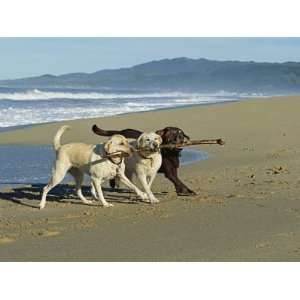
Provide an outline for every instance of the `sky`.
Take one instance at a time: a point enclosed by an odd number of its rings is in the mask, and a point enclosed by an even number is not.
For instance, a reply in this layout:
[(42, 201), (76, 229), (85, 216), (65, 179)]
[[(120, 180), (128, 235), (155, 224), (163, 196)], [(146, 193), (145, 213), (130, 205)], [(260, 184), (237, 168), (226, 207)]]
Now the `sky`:
[(270, 62), (300, 61), (300, 38), (0, 38), (0, 79), (10, 79), (49, 74), (57, 75), (74, 72), (93, 72), (103, 69), (111, 69), (123, 67), (128, 67), (145, 62), (167, 58), (183, 57), (196, 58), (203, 58), (221, 60), (263, 61)]

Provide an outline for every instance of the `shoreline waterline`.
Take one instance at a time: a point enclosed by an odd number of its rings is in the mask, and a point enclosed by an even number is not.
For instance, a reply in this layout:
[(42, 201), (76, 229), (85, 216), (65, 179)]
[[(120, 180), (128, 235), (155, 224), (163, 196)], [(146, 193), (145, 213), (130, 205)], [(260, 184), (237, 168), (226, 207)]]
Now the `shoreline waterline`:
[(224, 105), (228, 104), (235, 103), (250, 101), (256, 99), (261, 99), (266, 100), (276, 98), (282, 96), (261, 96), (253, 98), (236, 99), (219, 102), (204, 103), (188, 104), (179, 106), (169, 107), (137, 111), (127, 112), (118, 113), (110, 115), (105, 115), (93, 117), (79, 118), (75, 118), (64, 120), (60, 120), (48, 122), (34, 123), (19, 125), (4, 127), (0, 127), (0, 134), (6, 132), (22, 129), (29, 128), (42, 125), (48, 125), (65, 122), (85, 120), (93, 119), (98, 118), (106, 118), (120, 116), (127, 116), (146, 113), (157, 112), (162, 111), (166, 111), (170, 110), (170, 111), (196, 107), (202, 107), (216, 105)]
[(85, 120), (99, 118), (106, 118), (120, 116), (128, 116), (138, 114), (156, 112), (170, 110), (178, 110), (188, 108), (203, 106), (217, 105), (228, 104), (243, 101), (247, 101), (252, 99), (244, 99), (242, 100), (233, 100), (221, 102), (203, 103), (191, 104), (179, 106), (169, 107), (154, 109), (137, 111), (127, 112), (118, 113), (111, 115), (105, 115), (93, 117), (79, 118), (75, 118), (64, 120), (60, 120), (48, 122), (35, 123), (19, 125), (4, 127), (0, 127), (0, 134), (4, 132), (8, 132), (21, 129), (29, 128), (42, 125), (48, 125), (58, 123), (73, 121)]
[(268, 97), (273, 95), (254, 93), (245, 93), (218, 91), (209, 93), (201, 92), (160, 91), (136, 92), (120, 92), (116, 91), (106, 92), (101, 92), (93, 90), (87, 90), (76, 92), (74, 90), (64, 89), (58, 91), (50, 90), (37, 90), (39, 89), (18, 91), (17, 89), (0, 91), (0, 114), (2, 117), (0, 121), (0, 132), (18, 128), (18, 126), (37, 125), (47, 123), (93, 118), (114, 116), (135, 113), (191, 107), (199, 105), (209, 105), (242, 101), (259, 97)]
[[(46, 184), (50, 178), (53, 162), (55, 158), (55, 153), (52, 146), (26, 146), (0, 145), (0, 163), (1, 167), (0, 180), (0, 190), (7, 187), (36, 184)], [(206, 152), (194, 149), (184, 149), (180, 159), (182, 167), (184, 166), (204, 160), (209, 159), (210, 155)], [(68, 176), (64, 182), (67, 182), (72, 178)]]

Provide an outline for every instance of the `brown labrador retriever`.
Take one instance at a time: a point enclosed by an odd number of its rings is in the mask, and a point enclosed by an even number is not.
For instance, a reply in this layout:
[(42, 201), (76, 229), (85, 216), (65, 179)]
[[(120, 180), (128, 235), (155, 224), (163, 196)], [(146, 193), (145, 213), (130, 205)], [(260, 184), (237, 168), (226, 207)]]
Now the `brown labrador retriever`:
[[(182, 149), (170, 148), (161, 148), (162, 160), (162, 164), (159, 173), (163, 173), (167, 179), (168, 179), (174, 184), (176, 191), (177, 195), (182, 196), (192, 195), (196, 195), (196, 193), (187, 187), (178, 177), (178, 169), (180, 165), (180, 161), (179, 158), (181, 154)], [(175, 127), (167, 127), (155, 132), (162, 137), (162, 144), (183, 143), (186, 139), (189, 140), (189, 138), (182, 129)], [(143, 132), (134, 129), (116, 130), (104, 130), (94, 125), (91, 130), (96, 134), (102, 136), (111, 136), (115, 134), (120, 134), (128, 138), (137, 139)], [(113, 188), (115, 187), (115, 181), (111, 179), (110, 183)]]

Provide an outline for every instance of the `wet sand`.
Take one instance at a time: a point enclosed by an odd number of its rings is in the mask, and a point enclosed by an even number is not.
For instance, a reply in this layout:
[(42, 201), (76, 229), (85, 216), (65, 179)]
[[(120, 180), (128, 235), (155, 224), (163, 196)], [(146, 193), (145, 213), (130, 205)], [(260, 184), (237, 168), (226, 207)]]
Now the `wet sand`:
[[(66, 122), (72, 126), (72, 130), (65, 134), (62, 142), (77, 141), (96, 143), (102, 140), (91, 133), (90, 128), (94, 123), (107, 128), (139, 128), (145, 130), (158, 129), (168, 125), (179, 126), (193, 138), (225, 138), (226, 146), (204, 146), (200, 148), (212, 155), (210, 159), (180, 168), (180, 178), (199, 194), (194, 197), (177, 197), (171, 184), (161, 174), (155, 179), (154, 190), (162, 203), (154, 206), (130, 201), (127, 192), (117, 193), (106, 190), (106, 198), (116, 204), (113, 208), (104, 209), (95, 202), (95, 206), (82, 205), (73, 193), (72, 185), (64, 185), (52, 192), (44, 211), (37, 210), (41, 186), (37, 184), (0, 190), (0, 261), (300, 261), (300, 200), (299, 196), (300, 141), (298, 137), (300, 102), (300, 96), (269, 99), (257, 99), (244, 102), (203, 106), (95, 119)], [(54, 123), (0, 133), (0, 144), (29, 145), (46, 145), (50, 143), (56, 130), (61, 124)], [(84, 193), (90, 194), (87, 188)]]

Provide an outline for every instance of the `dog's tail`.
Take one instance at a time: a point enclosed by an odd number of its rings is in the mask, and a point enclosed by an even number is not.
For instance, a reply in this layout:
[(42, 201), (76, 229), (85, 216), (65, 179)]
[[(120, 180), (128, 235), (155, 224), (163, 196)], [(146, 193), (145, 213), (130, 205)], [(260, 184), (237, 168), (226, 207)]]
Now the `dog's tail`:
[(66, 125), (65, 125), (61, 127), (60, 127), (57, 132), (53, 140), (53, 145), (56, 152), (61, 146), (61, 138), (65, 131), (70, 129), (70, 126)]
[(122, 135), (127, 138), (137, 139), (142, 133), (141, 131), (133, 129), (117, 130), (105, 130), (100, 128), (96, 125), (93, 125), (92, 130), (94, 133), (100, 136), (110, 136), (118, 134)]

